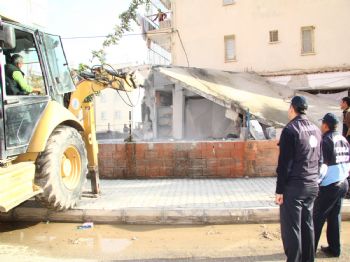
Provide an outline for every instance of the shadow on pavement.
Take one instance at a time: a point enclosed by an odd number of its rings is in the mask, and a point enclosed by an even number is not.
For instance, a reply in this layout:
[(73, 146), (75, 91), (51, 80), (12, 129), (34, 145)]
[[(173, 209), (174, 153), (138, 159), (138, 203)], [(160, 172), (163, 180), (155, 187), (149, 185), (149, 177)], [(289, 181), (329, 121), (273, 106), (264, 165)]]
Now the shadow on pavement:
[(258, 256), (249, 256), (237, 257), (215, 258), (185, 258), (163, 259), (152, 259), (132, 260), (114, 260), (112, 261), (119, 262), (174, 262), (172, 261), (181, 262), (253, 262), (274, 261), (285, 261), (285, 255), (282, 253), (277, 253), (279, 254), (274, 254)]
[(6, 223), (0, 222), (0, 233), (10, 232), (12, 231), (29, 228), (30, 227), (32, 227), (40, 223), (41, 222), (8, 222)]

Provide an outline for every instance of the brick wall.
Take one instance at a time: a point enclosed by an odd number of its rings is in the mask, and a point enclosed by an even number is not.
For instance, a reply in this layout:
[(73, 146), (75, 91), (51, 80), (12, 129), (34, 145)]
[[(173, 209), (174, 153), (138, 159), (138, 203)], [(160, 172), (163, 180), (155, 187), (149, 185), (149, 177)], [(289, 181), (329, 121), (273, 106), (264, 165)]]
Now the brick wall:
[(121, 178), (223, 178), (242, 177), (247, 176), (252, 177), (271, 176), (275, 175), (278, 153), (277, 141), (254, 141), (220, 142), (214, 141), (212, 142), (180, 142), (158, 143), (137, 143), (115, 144), (99, 144), (99, 168), (101, 178), (108, 178), (112, 179)]

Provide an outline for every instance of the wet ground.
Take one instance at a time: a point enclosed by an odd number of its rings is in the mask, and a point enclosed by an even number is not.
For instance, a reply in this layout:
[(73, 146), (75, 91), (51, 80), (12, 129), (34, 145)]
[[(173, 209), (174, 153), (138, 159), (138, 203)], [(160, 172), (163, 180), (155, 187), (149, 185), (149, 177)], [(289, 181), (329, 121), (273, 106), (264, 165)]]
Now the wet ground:
[[(77, 229), (77, 224), (40, 223), (32, 224), (0, 224), (0, 261), (4, 262), (21, 261), (19, 262), (32, 261), (38, 262), (45, 261), (114, 261), (118, 260), (127, 261), (265, 261), (284, 261), (278, 224), (259, 225), (255, 224), (247, 225), (201, 226), (169, 226), (115, 225), (96, 225), (90, 229)], [(319, 254), (317, 261), (350, 261), (350, 222), (345, 222), (342, 231), (343, 247), (343, 256), (339, 259), (322, 258)], [(321, 243), (325, 243), (324, 238)]]

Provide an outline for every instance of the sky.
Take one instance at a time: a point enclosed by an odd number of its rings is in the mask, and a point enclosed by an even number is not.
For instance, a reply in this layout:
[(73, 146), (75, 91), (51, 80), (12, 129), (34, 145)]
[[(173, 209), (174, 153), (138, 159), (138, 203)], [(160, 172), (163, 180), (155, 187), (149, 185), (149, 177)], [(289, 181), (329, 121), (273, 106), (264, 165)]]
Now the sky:
[[(121, 12), (127, 10), (130, 0), (59, 0), (48, 0), (48, 25), (46, 31), (50, 33), (57, 34), (61, 36), (68, 61), (71, 67), (77, 67), (79, 63), (83, 63), (91, 65), (90, 59), (92, 58), (91, 51), (100, 49), (104, 38), (68, 39), (64, 39), (68, 37), (87, 36), (97, 36), (106, 35), (113, 31), (114, 25), (118, 23), (118, 17)], [(115, 65), (127, 66), (130, 64), (142, 64), (147, 62), (147, 51), (146, 44), (140, 35), (135, 36), (125, 36), (117, 47), (107, 48), (107, 63)], [(140, 28), (135, 24), (133, 33), (140, 33)], [(95, 64), (99, 61), (94, 60), (91, 64)]]

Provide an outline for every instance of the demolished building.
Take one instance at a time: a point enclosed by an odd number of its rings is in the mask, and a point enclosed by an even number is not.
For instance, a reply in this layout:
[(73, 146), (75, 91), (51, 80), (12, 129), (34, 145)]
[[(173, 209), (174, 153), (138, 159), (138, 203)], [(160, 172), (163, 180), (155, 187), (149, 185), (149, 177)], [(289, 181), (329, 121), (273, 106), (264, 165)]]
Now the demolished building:
[(274, 83), (254, 73), (243, 73), (195, 68), (168, 66), (154, 66), (140, 71), (144, 79), (143, 84), (145, 91), (142, 108), (143, 134), (144, 140), (161, 140), (168, 139), (181, 140), (244, 139), (248, 138), (257, 139), (274, 139), (277, 131), (288, 123), (287, 113), (290, 99), (295, 95), (302, 95), (307, 98), (309, 105), (308, 115), (311, 121), (319, 125), (319, 120), (325, 113), (330, 112), (340, 115), (338, 105), (332, 100), (304, 92), (294, 90), (288, 87)]

